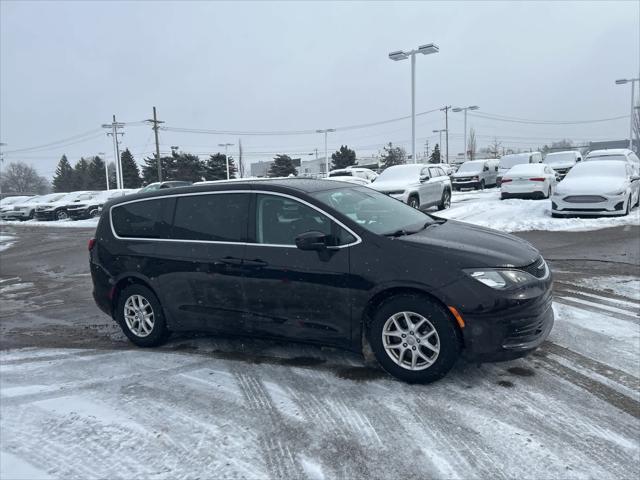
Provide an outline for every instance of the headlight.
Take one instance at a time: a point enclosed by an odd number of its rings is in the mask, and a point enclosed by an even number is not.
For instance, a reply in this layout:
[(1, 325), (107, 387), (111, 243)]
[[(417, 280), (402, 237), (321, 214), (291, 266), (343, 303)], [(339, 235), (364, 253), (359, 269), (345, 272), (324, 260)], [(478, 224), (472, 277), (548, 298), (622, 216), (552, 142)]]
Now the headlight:
[(608, 193), (605, 195), (612, 196), (620, 196), (626, 193), (626, 190), (623, 189), (623, 190), (615, 192), (609, 193)]
[(503, 270), (465, 270), (465, 272), (472, 278), (492, 288), (499, 290), (522, 285), (531, 281), (534, 277), (523, 271), (512, 269), (505, 269)]
[(406, 191), (404, 190), (393, 190), (395, 191), (390, 191), (386, 192), (386, 194), (391, 195), (399, 195), (404, 193)]

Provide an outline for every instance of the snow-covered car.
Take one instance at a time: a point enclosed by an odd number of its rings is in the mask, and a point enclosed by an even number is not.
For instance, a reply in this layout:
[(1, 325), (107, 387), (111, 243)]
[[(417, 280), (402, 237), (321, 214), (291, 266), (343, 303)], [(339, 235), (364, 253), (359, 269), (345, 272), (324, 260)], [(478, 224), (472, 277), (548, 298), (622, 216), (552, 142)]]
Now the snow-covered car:
[(441, 210), (449, 207), (451, 202), (451, 180), (440, 167), (421, 164), (407, 164), (387, 167), (369, 187), (402, 201), (415, 208), (424, 209), (434, 206)]
[(378, 176), (378, 174), (372, 170), (366, 168), (358, 167), (347, 167), (343, 169), (330, 170), (329, 177), (344, 177), (346, 176), (360, 178), (364, 179), (370, 182), (374, 181)]
[(369, 180), (355, 176), (331, 176), (327, 179), (334, 181), (339, 181), (356, 184), (357, 185), (367, 186), (371, 183)]
[(1, 215), (3, 220), (29, 220), (34, 218), (36, 208), (40, 205), (45, 205), (58, 200), (64, 197), (67, 193), (53, 193), (51, 194), (42, 195), (29, 198), (21, 202), (15, 203), (10, 210), (3, 211)]
[(126, 189), (121, 189), (119, 190), (110, 190), (98, 192), (96, 195), (86, 200), (82, 200), (81, 202), (72, 204), (67, 207), (67, 212), (70, 219), (75, 220), (93, 218), (100, 216), (101, 208), (108, 200), (125, 195), (129, 193), (133, 193), (136, 190)]
[(566, 177), (558, 185), (555, 193), (552, 197), (552, 216), (556, 217), (570, 215), (599, 216), (627, 215), (633, 206), (638, 205), (640, 194), (640, 177), (629, 163), (624, 161), (596, 160), (585, 161), (575, 165)]
[(497, 186), (500, 186), (502, 178), (507, 171), (515, 165), (521, 164), (542, 163), (542, 154), (539, 152), (523, 152), (525, 153), (510, 154), (502, 156), (499, 160), (499, 164), (497, 180)]
[(640, 159), (632, 150), (626, 149), (610, 149), (606, 150), (597, 150), (589, 152), (583, 161), (623, 161), (629, 163), (633, 167), (635, 174), (640, 174)]
[(13, 206), (32, 197), (30, 196), (9, 196), (11, 197), (6, 197), (0, 200), (0, 218), (4, 212), (12, 211)]
[(181, 187), (191, 186), (194, 182), (186, 181), (164, 181), (162, 182), (155, 182), (148, 185), (138, 190), (138, 193), (153, 191), (161, 189)]
[(429, 164), (432, 166), (436, 166), (442, 168), (445, 173), (450, 177), (456, 172), (458, 167), (445, 163), (437, 163), (433, 164)]
[(560, 180), (566, 176), (566, 175), (575, 164), (582, 161), (582, 154), (578, 151), (563, 151), (557, 152), (548, 153), (543, 160), (543, 163), (548, 165), (557, 173)]
[(516, 198), (549, 198), (556, 189), (557, 180), (555, 171), (549, 165), (543, 164), (521, 164), (513, 167), (503, 176), (501, 184), (501, 199)]
[(35, 214), (35, 218), (38, 220), (42, 220), (46, 221), (51, 220), (65, 220), (69, 218), (68, 211), (69, 206), (82, 201), (88, 200), (97, 194), (99, 192), (89, 191), (79, 191), (66, 194), (57, 200), (43, 204), (36, 205)]
[(497, 176), (498, 164), (496, 160), (490, 159), (479, 159), (466, 162), (462, 164), (452, 177), (452, 185), (454, 190), (460, 190), (464, 188), (484, 189), (487, 186), (495, 186), (497, 182)]

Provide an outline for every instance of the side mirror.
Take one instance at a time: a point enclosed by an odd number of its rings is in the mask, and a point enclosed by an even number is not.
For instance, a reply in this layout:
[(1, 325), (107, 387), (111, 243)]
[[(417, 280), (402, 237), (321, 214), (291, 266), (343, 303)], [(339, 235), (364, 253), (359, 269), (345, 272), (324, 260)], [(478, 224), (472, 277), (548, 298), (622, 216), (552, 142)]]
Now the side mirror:
[(310, 251), (318, 251), (326, 249), (326, 236), (324, 233), (317, 231), (309, 231), (298, 235), (295, 239), (295, 243), (297, 248), (301, 250)]
[(422, 184), (430, 179), (429, 175), (420, 175), (419, 179)]

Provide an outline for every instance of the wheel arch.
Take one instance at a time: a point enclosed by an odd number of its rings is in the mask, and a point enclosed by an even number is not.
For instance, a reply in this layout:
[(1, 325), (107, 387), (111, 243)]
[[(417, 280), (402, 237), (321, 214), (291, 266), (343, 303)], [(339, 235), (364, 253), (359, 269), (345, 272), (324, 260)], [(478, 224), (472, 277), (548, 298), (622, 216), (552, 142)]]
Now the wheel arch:
[[(111, 314), (112, 318), (115, 318), (115, 310), (118, 303), (121, 292), (130, 285), (140, 285), (152, 291), (162, 306), (161, 300), (157, 293), (148, 280), (140, 276), (128, 274), (119, 279), (113, 286), (111, 290)], [(164, 306), (163, 308), (163, 314), (164, 312)]]
[(403, 294), (421, 296), (441, 306), (454, 326), (460, 344), (464, 349), (464, 339), (461, 328), (445, 302), (432, 293), (423, 289), (413, 286), (390, 286), (375, 293), (368, 301), (363, 311), (359, 324), (359, 334), (362, 350), (366, 352), (369, 348), (367, 336), (369, 325), (377, 308), (387, 300), (395, 296)]

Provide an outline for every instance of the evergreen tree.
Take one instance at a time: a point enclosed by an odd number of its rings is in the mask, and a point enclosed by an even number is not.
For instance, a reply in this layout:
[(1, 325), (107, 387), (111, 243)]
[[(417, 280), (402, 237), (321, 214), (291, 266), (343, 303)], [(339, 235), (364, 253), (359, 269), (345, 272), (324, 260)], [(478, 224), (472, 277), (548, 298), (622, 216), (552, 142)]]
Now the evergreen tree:
[[(208, 180), (222, 180), (227, 178), (226, 158), (224, 154), (218, 153), (211, 155), (205, 163), (205, 178)], [(234, 162), (233, 158), (229, 156), (229, 166), (230, 178), (236, 178), (237, 169)]]
[(168, 168), (166, 180), (180, 180), (196, 182), (203, 180), (205, 173), (205, 167), (204, 162), (201, 161), (197, 155), (186, 153), (173, 152), (174, 161), (172, 167)]
[[(155, 154), (153, 157), (144, 159), (144, 164), (142, 167), (142, 178), (145, 185), (159, 181), (158, 180), (158, 167)], [(163, 180), (171, 180), (172, 178), (167, 178), (167, 172), (173, 168), (174, 160), (174, 156), (161, 156), (162, 176)]]
[(89, 167), (89, 163), (86, 159), (82, 158), (78, 161), (74, 167), (73, 171), (73, 175), (72, 190), (76, 191), (81, 190), (89, 190), (89, 177), (88, 173)]
[(87, 175), (88, 180), (87, 189), (92, 190), (106, 190), (105, 167), (105, 163), (99, 156), (95, 156), (88, 164)]
[(128, 147), (121, 155), (121, 159), (123, 182), (123, 188), (140, 188), (142, 181), (141, 181), (139, 169)]
[(117, 188), (115, 162), (109, 162), (107, 167), (109, 179), (109, 189), (113, 189)]
[(356, 154), (354, 150), (349, 149), (346, 145), (342, 145), (339, 150), (331, 155), (332, 161), (331, 169), (342, 169), (356, 164)]
[(267, 174), (268, 177), (286, 177), (290, 175), (296, 175), (297, 173), (296, 168), (291, 157), (285, 154), (278, 154), (274, 159), (273, 163)]
[(403, 147), (394, 147), (390, 141), (387, 146), (383, 148), (383, 152), (381, 156), (381, 160), (383, 168), (387, 168), (391, 166), (405, 164), (406, 162), (406, 153)]
[(54, 192), (69, 192), (73, 190), (74, 174), (73, 170), (65, 154), (63, 155), (59, 162), (54, 175), (52, 184)]
[(429, 159), (429, 163), (441, 163), (441, 155), (440, 148), (438, 144), (436, 144), (434, 149)]

